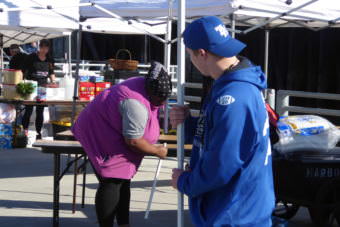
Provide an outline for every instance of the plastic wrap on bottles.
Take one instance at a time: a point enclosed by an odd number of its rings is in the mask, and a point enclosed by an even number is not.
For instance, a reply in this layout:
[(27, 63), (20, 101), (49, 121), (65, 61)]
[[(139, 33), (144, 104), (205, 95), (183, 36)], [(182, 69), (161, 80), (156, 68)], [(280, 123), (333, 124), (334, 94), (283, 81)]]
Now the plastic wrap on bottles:
[(281, 117), (278, 123), (278, 133), (280, 138), (279, 142), (274, 145), (274, 149), (282, 153), (288, 152), (301, 151), (328, 151), (334, 148), (338, 142), (340, 138), (340, 131), (331, 123), (327, 120), (321, 117), (313, 115), (299, 115), (295, 116)]
[(3, 103), (0, 103), (0, 123), (3, 124), (8, 124), (14, 122), (16, 116), (16, 112), (14, 106), (12, 105), (7, 104)]

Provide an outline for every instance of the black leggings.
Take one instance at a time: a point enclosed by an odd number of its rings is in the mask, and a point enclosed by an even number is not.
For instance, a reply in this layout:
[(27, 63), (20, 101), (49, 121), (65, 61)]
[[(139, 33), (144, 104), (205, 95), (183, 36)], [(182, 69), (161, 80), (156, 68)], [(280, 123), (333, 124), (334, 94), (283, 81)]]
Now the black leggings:
[(100, 227), (112, 227), (114, 223), (114, 219), (116, 218), (118, 225), (128, 225), (129, 223), (130, 194), (130, 180), (111, 178), (99, 178), (99, 186), (96, 195), (95, 202), (97, 217)]
[[(41, 135), (41, 131), (43, 124), (44, 119), (43, 115), (44, 109), (45, 106), (37, 105), (36, 108), (36, 119), (35, 123), (36, 131), (39, 135)], [(23, 128), (26, 130), (29, 126), (30, 120), (33, 110), (33, 106), (25, 106), (25, 112), (22, 121)]]

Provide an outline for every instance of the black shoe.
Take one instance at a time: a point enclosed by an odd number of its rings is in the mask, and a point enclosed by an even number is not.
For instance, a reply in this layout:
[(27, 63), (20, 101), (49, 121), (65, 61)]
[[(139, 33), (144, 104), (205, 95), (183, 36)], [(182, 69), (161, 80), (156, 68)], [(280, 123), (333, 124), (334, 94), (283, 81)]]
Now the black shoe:
[(42, 139), (42, 135), (41, 134), (37, 134), (36, 136), (36, 140), (41, 140)]

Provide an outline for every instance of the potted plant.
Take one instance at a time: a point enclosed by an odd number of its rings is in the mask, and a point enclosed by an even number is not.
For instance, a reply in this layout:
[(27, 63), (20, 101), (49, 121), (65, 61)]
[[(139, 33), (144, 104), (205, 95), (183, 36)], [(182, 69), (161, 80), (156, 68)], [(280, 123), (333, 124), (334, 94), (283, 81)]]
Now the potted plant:
[(33, 94), (36, 88), (36, 87), (33, 83), (29, 82), (22, 82), (16, 85), (16, 90), (19, 95), (24, 99), (31, 99), (33, 98), (29, 96), (32, 94)]

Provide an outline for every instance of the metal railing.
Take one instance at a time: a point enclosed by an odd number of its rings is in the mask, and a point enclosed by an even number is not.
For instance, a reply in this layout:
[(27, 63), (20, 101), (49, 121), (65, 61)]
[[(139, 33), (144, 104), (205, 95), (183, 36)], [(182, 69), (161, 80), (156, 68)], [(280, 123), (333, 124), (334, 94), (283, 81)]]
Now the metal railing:
[(340, 110), (329, 109), (319, 108), (304, 107), (296, 106), (291, 106), (289, 102), (290, 101), (290, 97), (309, 98), (314, 99), (333, 100), (340, 101), (340, 94), (323, 93), (309, 92), (296, 91), (286, 90), (278, 90), (276, 96), (276, 110), (280, 116), (288, 116), (290, 111), (291, 112), (298, 113), (315, 114), (340, 117)]
[[(85, 70), (93, 72), (98, 74), (102, 73), (105, 69), (107, 67), (109, 67), (105, 61), (99, 62), (93, 62), (82, 60), (80, 64), (79, 65), (81, 70)], [(68, 64), (69, 63), (61, 62), (56, 62), (55, 65), (55, 74), (59, 77), (63, 75), (63, 73), (62, 69), (64, 64)], [(177, 83), (177, 75), (176, 77), (177, 66), (175, 65), (171, 65), (169, 70), (169, 74), (173, 77), (172, 78), (173, 83)], [(150, 65), (146, 64), (139, 64), (138, 67), (140, 74), (145, 75), (148, 71), (150, 67)], [(73, 76), (75, 74), (76, 64), (75, 62), (72, 62), (72, 72)], [(9, 61), (5, 61), (4, 64), (4, 68), (8, 68)]]
[[(340, 94), (323, 93), (311, 92), (295, 91), (287, 90), (278, 90), (276, 95), (274, 89), (269, 90), (270, 95), (268, 95), (267, 100), (272, 102), (272, 104), (275, 104), (276, 110), (280, 116), (288, 116), (289, 112), (309, 114), (315, 114), (327, 116), (333, 116), (340, 117), (340, 110), (329, 109), (321, 108), (303, 107), (299, 106), (291, 106), (289, 103), (290, 97), (307, 98), (312, 99), (316, 99), (331, 100), (340, 101)], [(201, 97), (195, 96), (185, 95), (184, 100), (187, 102), (201, 102)], [(185, 87), (188, 88), (198, 89), (202, 89), (202, 83), (185, 83)], [(197, 116), (200, 110), (195, 109), (191, 109), (191, 113)]]

